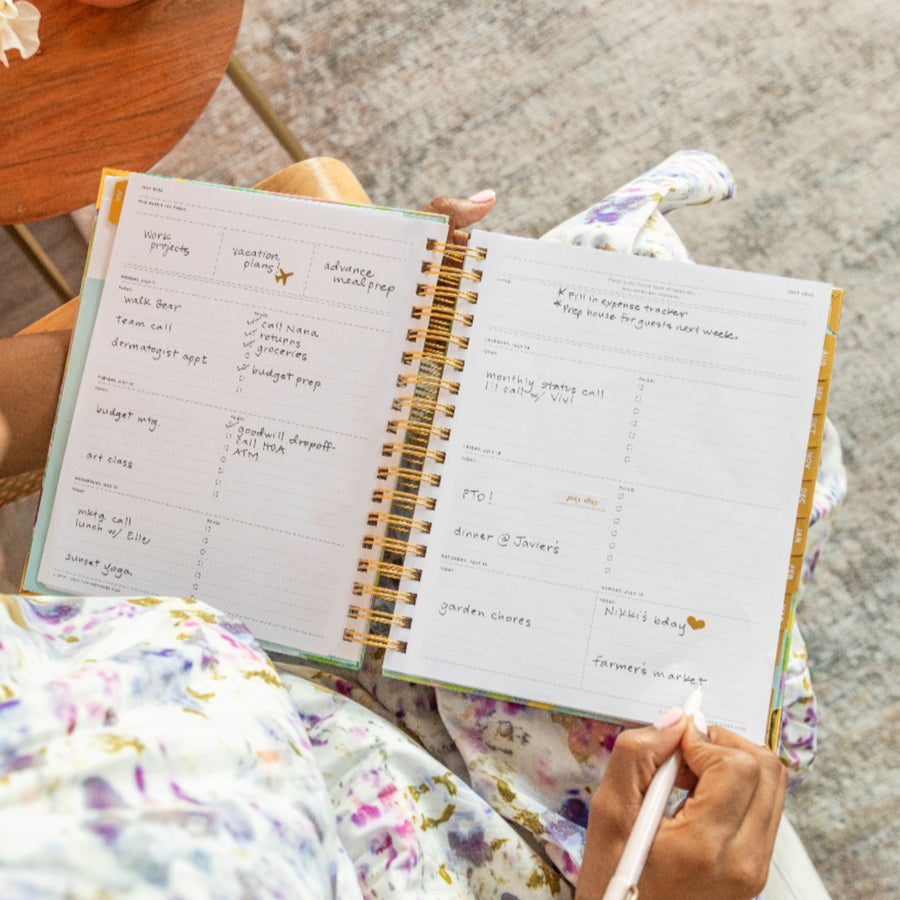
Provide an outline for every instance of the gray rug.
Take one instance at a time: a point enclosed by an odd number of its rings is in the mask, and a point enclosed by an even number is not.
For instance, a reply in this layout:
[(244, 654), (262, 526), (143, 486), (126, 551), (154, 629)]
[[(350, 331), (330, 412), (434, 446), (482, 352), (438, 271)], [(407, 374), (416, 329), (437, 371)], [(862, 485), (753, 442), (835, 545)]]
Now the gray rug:
[[(892, 0), (781, 0), (566, 3), (555, 0), (483, 0), (467, 3), (247, 1), (237, 52), (311, 154), (340, 157), (351, 166), (376, 201), (413, 206), (441, 192), (466, 196), (485, 186), (496, 188), (500, 199), (487, 227), (535, 236), (681, 147), (699, 147), (723, 157), (739, 180), (738, 195), (727, 203), (679, 212), (672, 222), (699, 262), (832, 281), (846, 290), (830, 411), (843, 436), (851, 490), (836, 533), (800, 613), (821, 706), (820, 752), (810, 776), (789, 802), (789, 814), (835, 898), (900, 897), (900, 772), (896, 763), (900, 734), (898, 579), (898, 497), (895, 462), (900, 454), (900, 305), (891, 302), (900, 277), (900, 202), (895, 187), (898, 165), (900, 6)], [(226, 82), (192, 132), (158, 168), (169, 173), (251, 184), (289, 161)]]
[[(535, 236), (680, 148), (697, 147), (720, 155), (739, 179), (738, 197), (726, 203), (679, 212), (671, 221), (699, 262), (830, 281), (846, 289), (830, 412), (843, 437), (852, 491), (801, 614), (821, 709), (820, 753), (808, 780), (789, 801), (789, 814), (835, 898), (900, 898), (900, 811), (898, 651), (898, 495), (894, 466), (900, 450), (899, 354), (900, 310), (891, 295), (900, 281), (900, 209), (896, 128), (900, 115), (900, 5), (894, 0), (763, 0), (575, 3), (558, 0), (481, 0), (462, 3), (326, 0), (247, 0), (237, 53), (311, 154), (336, 156), (348, 163), (377, 202), (412, 207), (442, 192), (466, 196), (484, 187), (496, 188), (500, 200), (486, 227)], [(226, 79), (194, 129), (156, 169), (168, 174), (250, 185), (290, 162)]]

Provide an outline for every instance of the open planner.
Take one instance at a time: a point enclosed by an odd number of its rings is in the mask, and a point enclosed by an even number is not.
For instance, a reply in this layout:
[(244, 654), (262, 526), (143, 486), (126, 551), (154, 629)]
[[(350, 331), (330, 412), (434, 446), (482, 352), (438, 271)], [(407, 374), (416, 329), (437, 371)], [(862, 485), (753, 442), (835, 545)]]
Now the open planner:
[(648, 722), (702, 685), (707, 717), (753, 739), (772, 741), (818, 461), (841, 293), (815, 282), (658, 261), (475, 230), (465, 247), (447, 244), (447, 219), (436, 215), (317, 201), (142, 175), (106, 172), (24, 586), (42, 594), (172, 595), (201, 600), (241, 618), (269, 649), (358, 667), (367, 644), (379, 648), (385, 673), (603, 717)]

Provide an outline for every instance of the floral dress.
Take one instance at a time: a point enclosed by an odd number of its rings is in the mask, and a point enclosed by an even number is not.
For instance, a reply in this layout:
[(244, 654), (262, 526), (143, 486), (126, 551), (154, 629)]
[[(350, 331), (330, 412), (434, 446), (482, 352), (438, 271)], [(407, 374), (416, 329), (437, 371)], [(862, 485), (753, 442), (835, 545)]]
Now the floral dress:
[[(381, 677), (379, 653), (371, 651), (361, 671), (349, 674), (302, 664), (274, 665), (241, 622), (202, 603), (170, 598), (4, 598), (0, 599), (0, 896), (7, 898), (175, 898), (480, 897), (502, 900), (571, 896), (581, 860), (590, 801), (621, 725)], [(707, 153), (681, 152), (545, 236), (550, 240), (689, 261), (690, 256), (664, 217), (671, 208), (731, 197), (734, 183), (725, 165)], [(796, 628), (785, 690), (780, 753), (796, 782), (815, 754), (816, 712), (802, 638)], [(827, 425), (803, 576), (808, 583), (846, 489), (837, 434)]]

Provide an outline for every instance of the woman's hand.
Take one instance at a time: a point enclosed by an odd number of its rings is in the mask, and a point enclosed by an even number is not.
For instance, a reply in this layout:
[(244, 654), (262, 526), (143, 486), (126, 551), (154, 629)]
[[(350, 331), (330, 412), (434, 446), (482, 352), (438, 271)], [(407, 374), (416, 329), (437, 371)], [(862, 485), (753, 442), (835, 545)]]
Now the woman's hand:
[(724, 729), (713, 727), (704, 735), (705, 723), (699, 714), (700, 729), (684, 715), (666, 715), (658, 726), (625, 731), (619, 736), (604, 777), (591, 805), (584, 859), (575, 895), (581, 900), (600, 900), (615, 870), (638, 813), (644, 795), (657, 768), (680, 746), (684, 762), (677, 784), (694, 791), (674, 818), (662, 820), (639, 883), (640, 900), (689, 898), (693, 900), (744, 900), (756, 896), (765, 884), (785, 796), (788, 775), (774, 754)]
[(490, 212), (495, 203), (496, 197), (493, 190), (484, 190), (467, 199), (454, 198), (443, 196), (436, 198), (423, 208), (423, 211), (442, 214), (450, 216), (449, 231), (451, 242), (461, 242), (466, 236), (464, 230), (475, 224)]

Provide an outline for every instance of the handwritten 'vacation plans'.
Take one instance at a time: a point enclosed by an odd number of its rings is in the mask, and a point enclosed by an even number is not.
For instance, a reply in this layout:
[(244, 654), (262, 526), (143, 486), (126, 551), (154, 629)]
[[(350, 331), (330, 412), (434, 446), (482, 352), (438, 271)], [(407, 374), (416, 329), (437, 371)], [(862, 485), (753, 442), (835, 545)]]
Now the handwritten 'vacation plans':
[(259, 639), (328, 657), (355, 658), (360, 647), (341, 641), (371, 494), (408, 323), (428, 238), (441, 239), (447, 229), (442, 219), (363, 209), (131, 175), (83, 374), (39, 572), (41, 585), (65, 592), (172, 595), (199, 598), (242, 618)]
[(413, 617), (406, 654), (389, 653), (386, 670), (581, 710), (604, 709), (610, 716), (654, 718), (701, 685), (709, 717), (759, 741), (764, 738), (793, 530), (830, 298), (827, 286), (604, 253), (480, 233), (471, 242), (488, 250), (458, 396), (433, 524), (415, 606), (400, 609)]

